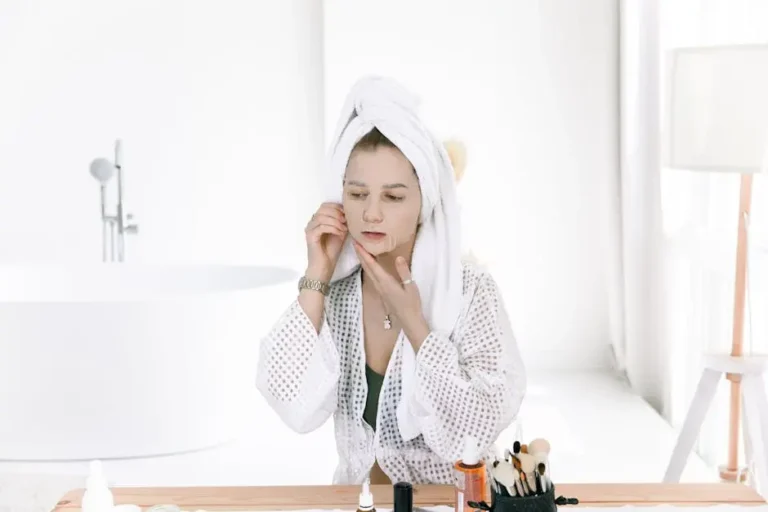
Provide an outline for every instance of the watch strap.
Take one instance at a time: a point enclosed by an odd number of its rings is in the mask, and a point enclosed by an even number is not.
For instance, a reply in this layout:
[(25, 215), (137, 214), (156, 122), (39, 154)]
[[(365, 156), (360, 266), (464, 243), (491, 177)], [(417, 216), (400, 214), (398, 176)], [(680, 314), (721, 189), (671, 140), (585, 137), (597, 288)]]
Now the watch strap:
[(327, 296), (330, 290), (330, 285), (327, 283), (322, 281), (310, 279), (305, 276), (303, 276), (299, 279), (298, 288), (300, 292), (303, 289), (308, 289), (318, 291)]

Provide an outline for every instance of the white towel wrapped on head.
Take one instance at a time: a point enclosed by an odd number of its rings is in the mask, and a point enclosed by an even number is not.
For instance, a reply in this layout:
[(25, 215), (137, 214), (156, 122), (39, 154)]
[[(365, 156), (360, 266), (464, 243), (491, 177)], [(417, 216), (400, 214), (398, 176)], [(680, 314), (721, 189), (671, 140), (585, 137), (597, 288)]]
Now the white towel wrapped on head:
[[(327, 186), (327, 201), (342, 203), (344, 176), (352, 149), (361, 138), (375, 128), (396, 145), (413, 166), (419, 179), (422, 197), (420, 227), (416, 238), (411, 264), (411, 272), (420, 292), (424, 315), (432, 331), (449, 336), (453, 330), (460, 311), (462, 295), (462, 273), (459, 207), (457, 202), (453, 168), (446, 150), (419, 118), (418, 113), (419, 100), (396, 81), (385, 77), (369, 76), (361, 79), (353, 86), (346, 100), (331, 144)], [(410, 343), (404, 343), (402, 367), (402, 398), (397, 411), (399, 429), (404, 439), (411, 440), (420, 434), (418, 423), (408, 406), (412, 397), (415, 366), (415, 354)], [(358, 268), (359, 261), (349, 238), (343, 249), (331, 281), (345, 278)]]

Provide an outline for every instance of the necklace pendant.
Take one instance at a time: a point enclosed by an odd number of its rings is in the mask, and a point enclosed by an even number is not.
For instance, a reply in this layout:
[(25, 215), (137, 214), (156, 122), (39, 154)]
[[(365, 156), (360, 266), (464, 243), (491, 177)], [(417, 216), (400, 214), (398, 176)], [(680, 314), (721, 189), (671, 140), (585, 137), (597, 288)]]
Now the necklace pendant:
[(391, 328), (391, 322), (389, 316), (390, 315), (387, 315), (384, 320), (384, 329), (386, 330), (390, 330)]

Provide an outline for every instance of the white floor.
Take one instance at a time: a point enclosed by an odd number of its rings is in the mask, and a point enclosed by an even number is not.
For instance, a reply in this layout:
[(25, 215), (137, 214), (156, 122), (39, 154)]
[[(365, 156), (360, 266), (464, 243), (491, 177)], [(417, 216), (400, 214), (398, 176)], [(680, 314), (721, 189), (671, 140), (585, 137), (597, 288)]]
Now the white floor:
[[(559, 482), (660, 482), (675, 440), (675, 433), (645, 402), (631, 393), (625, 385), (607, 374), (590, 372), (550, 373), (530, 374), (529, 392), (520, 415), (523, 438), (546, 437), (552, 443), (551, 468), (553, 477)], [(302, 436), (289, 432), (261, 400), (254, 409), (254, 418), (242, 437), (219, 448), (175, 456), (104, 462), (106, 474), (113, 485), (128, 486), (262, 485), (277, 484), (328, 484), (337, 461), (331, 421), (314, 433)], [(22, 463), (0, 462), (0, 473), (87, 474), (87, 463)], [(718, 476), (697, 457), (691, 456), (683, 481), (716, 481)], [(502, 434), (500, 441), (504, 446), (511, 446), (515, 435), (515, 427)]]

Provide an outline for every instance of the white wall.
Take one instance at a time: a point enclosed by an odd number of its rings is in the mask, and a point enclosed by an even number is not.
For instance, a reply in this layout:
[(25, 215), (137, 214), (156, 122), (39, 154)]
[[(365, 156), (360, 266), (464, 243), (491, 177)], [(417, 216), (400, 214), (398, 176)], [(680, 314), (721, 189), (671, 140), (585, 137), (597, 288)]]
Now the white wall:
[(501, 285), (528, 365), (592, 367), (604, 364), (615, 314), (609, 301), (614, 259), (609, 248), (617, 240), (611, 222), (617, 214), (617, 8), (615, 0), (442, 2), (437, 10), (432, 2), (332, 0), (320, 1), (154, 2), (106, 3), (97, 1), (28, 3), (18, 0), (0, 6), (0, 70), (0, 261), (45, 260), (96, 261), (101, 257), (97, 183), (87, 173), (93, 157), (111, 155), (113, 139), (124, 138), (128, 207), (136, 214), (142, 232), (128, 243), (129, 260), (148, 261), (304, 264), (303, 225), (317, 204), (315, 181), (324, 154), (323, 127), (332, 127), (348, 86), (363, 72), (392, 74), (424, 95), (425, 110), (437, 133), (464, 138), (469, 147), (469, 167), (461, 187), (468, 244), (490, 267)]
[(591, 367), (605, 365), (613, 321), (619, 313), (609, 301), (616, 270), (612, 244), (619, 244), (614, 222), (618, 215), (618, 163), (617, 3), (613, 0), (468, 1), (454, 0), (439, 3), (393, 0), (383, 6), (371, 0), (326, 0), (325, 22), (327, 112), (326, 129), (332, 129), (347, 88), (362, 73), (391, 74), (423, 95), (425, 112), (439, 134), (461, 137), (468, 145), (469, 163), (461, 191), (466, 216), (464, 233), (473, 251), (488, 263), (501, 286), (529, 366)]
[[(13, 0), (0, 5), (0, 262), (38, 260), (99, 261), (98, 185), (88, 174), (88, 164), (95, 156), (111, 156), (113, 139), (124, 138), (129, 208), (137, 215), (142, 232), (128, 244), (129, 260), (155, 262), (281, 263), (301, 267), (305, 260), (302, 227), (317, 204), (316, 176), (324, 155), (323, 127), (332, 127), (348, 86), (363, 72), (392, 74), (424, 95), (426, 112), (439, 134), (464, 138), (469, 147), (469, 166), (460, 190), (465, 206), (465, 233), (472, 250), (488, 264), (502, 287), (528, 366), (594, 367), (605, 363), (613, 312), (608, 301), (613, 260), (607, 248), (616, 239), (609, 220), (617, 214), (613, 200), (617, 193), (617, 9), (615, 1), (497, 0), (426, 2), (355, 0), (231, 0), (227, 2), (130, 2)], [(332, 442), (332, 424), (308, 436), (293, 436), (271, 415), (258, 425), (297, 451)], [(293, 293), (293, 285), (274, 304), (271, 319)], [(265, 411), (263, 400), (253, 414)]]
[[(141, 233), (128, 239), (127, 253), (129, 262), (224, 263), (286, 265), (297, 269), (304, 265), (303, 225), (317, 204), (313, 181), (322, 162), (322, 4), (309, 0), (163, 1), (104, 2), (100, 0), (44, 1), (11, 0), (0, 3), (0, 264), (25, 261), (98, 262), (101, 257), (98, 184), (89, 174), (89, 163), (97, 156), (112, 157), (114, 139), (124, 139), (127, 208), (137, 216)], [(269, 291), (268, 301), (240, 316), (242, 321), (265, 332), (296, 292), (293, 282)], [(242, 354), (242, 366), (219, 368), (221, 379), (254, 371), (259, 339), (251, 337), (247, 347), (232, 344), (223, 349)], [(109, 454), (137, 442), (157, 446), (162, 436), (137, 441), (143, 430), (137, 429), (125, 447), (109, 446)], [(253, 389), (253, 378), (240, 380), (259, 404), (247, 413), (262, 413), (268, 408)], [(213, 421), (189, 427), (192, 431), (213, 430)], [(0, 354), (14, 351), (0, 340)], [(156, 393), (160, 398), (175, 386), (170, 385)], [(141, 404), (151, 411), (163, 403)], [(244, 426), (220, 425), (227, 432)], [(110, 410), (102, 410), (100, 422), (109, 417)], [(202, 398), (192, 388), (189, 400)], [(93, 442), (109, 443), (110, 435)], [(231, 339), (242, 339), (246, 328)], [(88, 420), (81, 413), (75, 422)], [(148, 325), (145, 334), (157, 327)]]
[(158, 262), (277, 263), (303, 265), (303, 226), (315, 200), (310, 183), (322, 156), (322, 46), (319, 2), (306, 1), (157, 2), (148, 0), (115, 3), (96, 0), (31, 2), (14, 0), (0, 6), (0, 261), (54, 260), (61, 261), (97, 261), (101, 258), (98, 185), (88, 172), (89, 161), (98, 156), (112, 156), (114, 138), (125, 140), (126, 202), (140, 224), (140, 236), (129, 239), (128, 260)]

